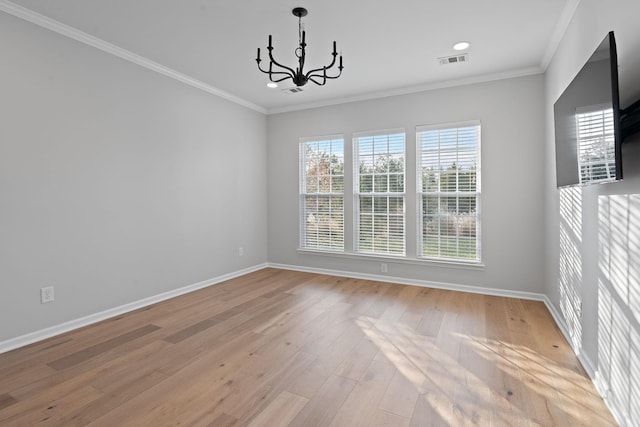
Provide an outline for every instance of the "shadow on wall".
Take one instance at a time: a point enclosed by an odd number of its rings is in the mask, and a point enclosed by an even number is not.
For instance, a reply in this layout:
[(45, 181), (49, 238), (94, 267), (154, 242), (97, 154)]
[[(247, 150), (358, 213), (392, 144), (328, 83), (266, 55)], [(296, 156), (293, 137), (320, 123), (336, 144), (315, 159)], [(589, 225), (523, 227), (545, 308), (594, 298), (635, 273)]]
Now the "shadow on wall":
[(581, 323), (582, 299), (582, 284), (583, 280), (582, 269), (582, 189), (578, 187), (560, 188), (560, 224), (559, 279), (559, 297), (560, 309), (567, 326), (573, 348), (580, 348), (582, 344), (582, 327)]
[(624, 194), (622, 195), (599, 195), (598, 200), (599, 269), (598, 280), (598, 371), (597, 384), (613, 405), (626, 415), (628, 425), (633, 425), (632, 420), (640, 420), (640, 194)]

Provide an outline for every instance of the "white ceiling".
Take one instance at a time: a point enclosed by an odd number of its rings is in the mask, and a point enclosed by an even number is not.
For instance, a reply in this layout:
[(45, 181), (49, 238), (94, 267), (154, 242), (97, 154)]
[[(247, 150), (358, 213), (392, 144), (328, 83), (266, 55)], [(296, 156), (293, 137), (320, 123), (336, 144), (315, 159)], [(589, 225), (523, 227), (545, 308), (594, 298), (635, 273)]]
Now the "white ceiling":
[[(1, 10), (18, 9), (20, 15), (33, 11), (92, 36), (93, 43), (105, 41), (198, 81), (205, 86), (230, 94), (269, 112), (285, 111), (305, 106), (320, 105), (477, 81), (542, 72), (579, 0), (403, 0), (394, 2), (387, 0), (264, 0), (15, 0), (11, 2), (0, 0)], [(260, 46), (264, 60), (268, 35), (273, 34), (274, 54), (277, 60), (287, 65), (294, 65), (294, 49), (297, 43), (297, 18), (290, 13), (295, 6), (307, 7), (309, 14), (303, 21), (307, 32), (307, 66), (315, 68), (330, 62), (331, 43), (335, 39), (344, 57), (344, 75), (320, 87), (309, 83), (301, 94), (284, 93), (282, 87), (292, 87), (291, 83), (276, 89), (266, 89), (266, 76), (258, 71), (255, 63), (256, 49)], [(471, 42), (468, 64), (438, 65), (437, 58), (456, 54), (451, 45), (462, 40)]]

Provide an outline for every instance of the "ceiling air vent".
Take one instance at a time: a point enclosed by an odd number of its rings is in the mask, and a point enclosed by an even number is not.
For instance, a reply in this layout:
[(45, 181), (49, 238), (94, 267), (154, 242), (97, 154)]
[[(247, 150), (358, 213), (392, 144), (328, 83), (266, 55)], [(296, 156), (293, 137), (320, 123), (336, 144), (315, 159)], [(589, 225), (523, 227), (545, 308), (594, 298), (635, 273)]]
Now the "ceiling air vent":
[(457, 63), (465, 63), (469, 61), (468, 57), (468, 53), (464, 53), (464, 54), (450, 56), (448, 57), (442, 57), (438, 58), (439, 64), (441, 65), (445, 65)]
[(298, 93), (303, 91), (303, 89), (299, 87), (294, 87), (290, 88), (282, 89), (282, 91), (286, 93), (290, 93), (293, 94)]

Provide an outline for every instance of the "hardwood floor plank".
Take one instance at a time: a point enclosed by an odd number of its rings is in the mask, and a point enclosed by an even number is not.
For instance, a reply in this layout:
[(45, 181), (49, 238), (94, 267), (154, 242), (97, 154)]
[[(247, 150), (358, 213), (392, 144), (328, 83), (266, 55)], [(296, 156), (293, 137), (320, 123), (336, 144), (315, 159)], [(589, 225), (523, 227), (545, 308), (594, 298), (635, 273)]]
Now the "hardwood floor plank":
[(217, 323), (211, 319), (205, 319), (169, 336), (164, 338), (164, 340), (172, 344), (176, 344), (186, 339), (215, 325)]
[(288, 391), (311, 399), (328, 379), (329, 375), (324, 368), (323, 364), (314, 362), (297, 377), (292, 382), (287, 388)]
[[(39, 393), (43, 390), (50, 391), (54, 394), (56, 390), (89, 386), (94, 386), (102, 378), (108, 378), (107, 384), (116, 384), (127, 379), (126, 375), (133, 370), (138, 371), (137, 360), (147, 357), (150, 353), (154, 353), (167, 344), (156, 339), (149, 341), (150, 334), (142, 338), (119, 347), (115, 350), (97, 356), (81, 364), (73, 366), (62, 371), (53, 370), (40, 378), (33, 379), (25, 385), (12, 390), (12, 395), (19, 400), (26, 400), (35, 393)], [(153, 365), (147, 365), (144, 369), (153, 368)]]
[(57, 370), (63, 370), (92, 358), (99, 354), (112, 349), (118, 346), (143, 336), (160, 329), (160, 327), (153, 325), (146, 325), (130, 332), (100, 343), (48, 363), (49, 366)]
[(322, 427), (329, 426), (336, 414), (356, 385), (356, 381), (335, 375), (332, 375), (323, 385), (316, 395), (311, 399), (291, 422), (287, 427)]
[(393, 322), (399, 320), (407, 310), (408, 306), (408, 302), (412, 300), (418, 289), (417, 287), (409, 286), (391, 286), (385, 293), (384, 297), (387, 303), (385, 310), (379, 317), (378, 321), (383, 322)]
[(420, 394), (416, 402), (409, 424), (410, 427), (448, 427), (454, 425), (449, 422), (450, 420), (444, 418), (449, 416), (448, 405), (445, 400), (435, 392), (427, 392)]
[(30, 401), (21, 401), (8, 407), (0, 413), (0, 425), (7, 426), (62, 425), (68, 424), (70, 415), (78, 410), (74, 408), (81, 408), (92, 401), (101, 397), (102, 394), (90, 386), (78, 388), (69, 388), (52, 393)]
[(409, 376), (400, 371), (396, 371), (388, 387), (379, 404), (379, 408), (383, 410), (406, 418), (410, 418), (413, 412), (415, 405), (417, 399), (424, 380), (421, 374), (413, 375)]
[(410, 420), (406, 418), (380, 410), (377, 410), (367, 426), (370, 427), (410, 427)]
[[(171, 315), (162, 305), (152, 305), (124, 314), (104, 320), (94, 325), (90, 325), (64, 334), (65, 337), (72, 338), (70, 342), (83, 348), (87, 348), (121, 336), (145, 325), (155, 325), (154, 320), (160, 318)], [(100, 324), (101, 328), (95, 328)]]
[[(299, 378), (294, 381), (289, 390), (294, 393), (305, 397), (312, 398), (320, 387), (324, 384), (331, 375), (335, 374), (342, 363), (346, 360), (350, 358), (351, 354), (355, 352), (358, 343), (364, 336), (364, 332), (356, 325), (347, 321), (348, 325), (338, 329), (329, 336), (330, 345), (306, 345), (300, 350), (318, 356), (313, 363)], [(313, 337), (310, 337), (309, 341), (316, 343)]]
[(422, 317), (422, 319), (416, 328), (417, 332), (422, 335), (429, 337), (437, 337), (441, 326), (444, 319), (445, 313), (440, 310), (435, 309), (433, 310), (428, 310)]
[(119, 381), (120, 386), (108, 386), (109, 392), (101, 391), (104, 393), (83, 407), (69, 413), (69, 420), (70, 424), (86, 426), (106, 414), (119, 408), (119, 407), (167, 378), (167, 375), (155, 370), (145, 370), (145, 371), (131, 375), (127, 378)]
[[(28, 386), (33, 383), (40, 381), (44, 378), (47, 378), (55, 374), (57, 371), (47, 365), (41, 364), (32, 364), (30, 363), (25, 366), (20, 366), (19, 368), (3, 373), (0, 377), (2, 379), (1, 383), (6, 390), (11, 390), (14, 392)], [(16, 397), (20, 398), (20, 394), (16, 394)]]
[(205, 416), (206, 421), (194, 423), (194, 426), (199, 426), (201, 425), (207, 427), (231, 427), (238, 426), (238, 422), (237, 418), (236, 418), (224, 413), (216, 416), (216, 418), (209, 422), (208, 420), (209, 416)]
[(268, 268), (0, 355), (0, 425), (88, 425), (235, 426), (426, 426), (451, 425), (524, 426), (616, 425), (608, 410), (543, 303), (537, 302)]
[[(229, 344), (225, 347), (216, 352), (202, 354), (180, 370), (172, 374), (168, 378), (134, 397), (116, 409), (95, 420), (91, 425), (102, 426), (109, 426), (118, 425), (123, 413), (126, 414), (131, 425), (160, 425), (167, 420), (181, 420), (188, 417), (198, 418), (204, 413), (210, 411), (211, 405), (217, 405), (225, 399), (233, 390), (234, 383), (239, 381), (247, 375), (241, 370), (248, 355), (243, 353), (241, 357), (228, 352)], [(256, 336), (252, 333), (248, 333), (244, 336), (235, 338), (244, 343), (255, 340)]]
[(359, 380), (364, 374), (376, 355), (380, 350), (370, 337), (364, 336), (356, 346), (351, 356), (346, 358), (338, 367), (335, 372), (338, 375), (356, 380)]
[(20, 366), (24, 366), (34, 360), (33, 366), (37, 363), (34, 359), (50, 356), (54, 348), (69, 347), (65, 345), (72, 341), (68, 334), (62, 334), (62, 335), (46, 339), (2, 354), (2, 364), (0, 367), (0, 376), (10, 371), (15, 371)]
[(17, 402), (17, 400), (12, 396), (7, 393), (3, 393), (5, 394), (0, 394), (0, 410), (1, 410), (8, 407)]
[(397, 322), (397, 324), (401, 325), (407, 328), (412, 331), (415, 331), (423, 318), (423, 313), (418, 311), (406, 310)]
[[(263, 371), (259, 371), (248, 377), (243, 383), (239, 383), (232, 394), (220, 407), (229, 413), (237, 416), (241, 425), (245, 425), (261, 412), (280, 394), (286, 390), (287, 385), (300, 375), (314, 360), (315, 356), (297, 351), (285, 364), (278, 364), (273, 361), (262, 360)], [(272, 368), (275, 363), (277, 368)]]
[(263, 410), (249, 423), (247, 427), (260, 427), (287, 426), (299, 413), (309, 400), (306, 398), (283, 391)]
[(367, 369), (353, 389), (331, 423), (331, 427), (339, 427), (343, 426), (358, 427), (367, 427), (373, 424), (376, 418), (380, 414), (378, 406), (395, 372), (395, 366), (391, 363), (387, 361), (372, 361)]

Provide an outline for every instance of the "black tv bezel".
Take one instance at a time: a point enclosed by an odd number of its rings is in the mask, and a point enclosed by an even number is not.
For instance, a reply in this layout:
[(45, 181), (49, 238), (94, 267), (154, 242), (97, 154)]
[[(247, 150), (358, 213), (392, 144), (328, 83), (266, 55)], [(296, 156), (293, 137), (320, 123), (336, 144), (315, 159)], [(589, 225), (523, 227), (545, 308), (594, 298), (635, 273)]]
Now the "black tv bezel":
[[(614, 133), (614, 151), (616, 171), (615, 179), (611, 180), (580, 183), (578, 178), (578, 182), (561, 185), (557, 182), (558, 177), (556, 177), (556, 186), (558, 189), (616, 182), (623, 179), (622, 158), (622, 144), (627, 132), (623, 127), (628, 111), (620, 109), (619, 83), (618, 70), (617, 49), (614, 31), (609, 31), (596, 47), (592, 54), (587, 61), (580, 69), (576, 75), (558, 98), (554, 104), (554, 110), (556, 104), (565, 94), (572, 84), (578, 77), (593, 55), (608, 38), (609, 52), (610, 79), (611, 99), (611, 106), (613, 111)], [(557, 126), (554, 118), (554, 124)], [(577, 171), (578, 175), (581, 171)]]
[(609, 39), (609, 43), (611, 78), (612, 103), (614, 119), (614, 146), (615, 154), (616, 176), (615, 182), (623, 179), (622, 156), (622, 147), (623, 139), (621, 113), (619, 91), (619, 85), (617, 53), (617, 49), (614, 32), (610, 31), (608, 34)]

